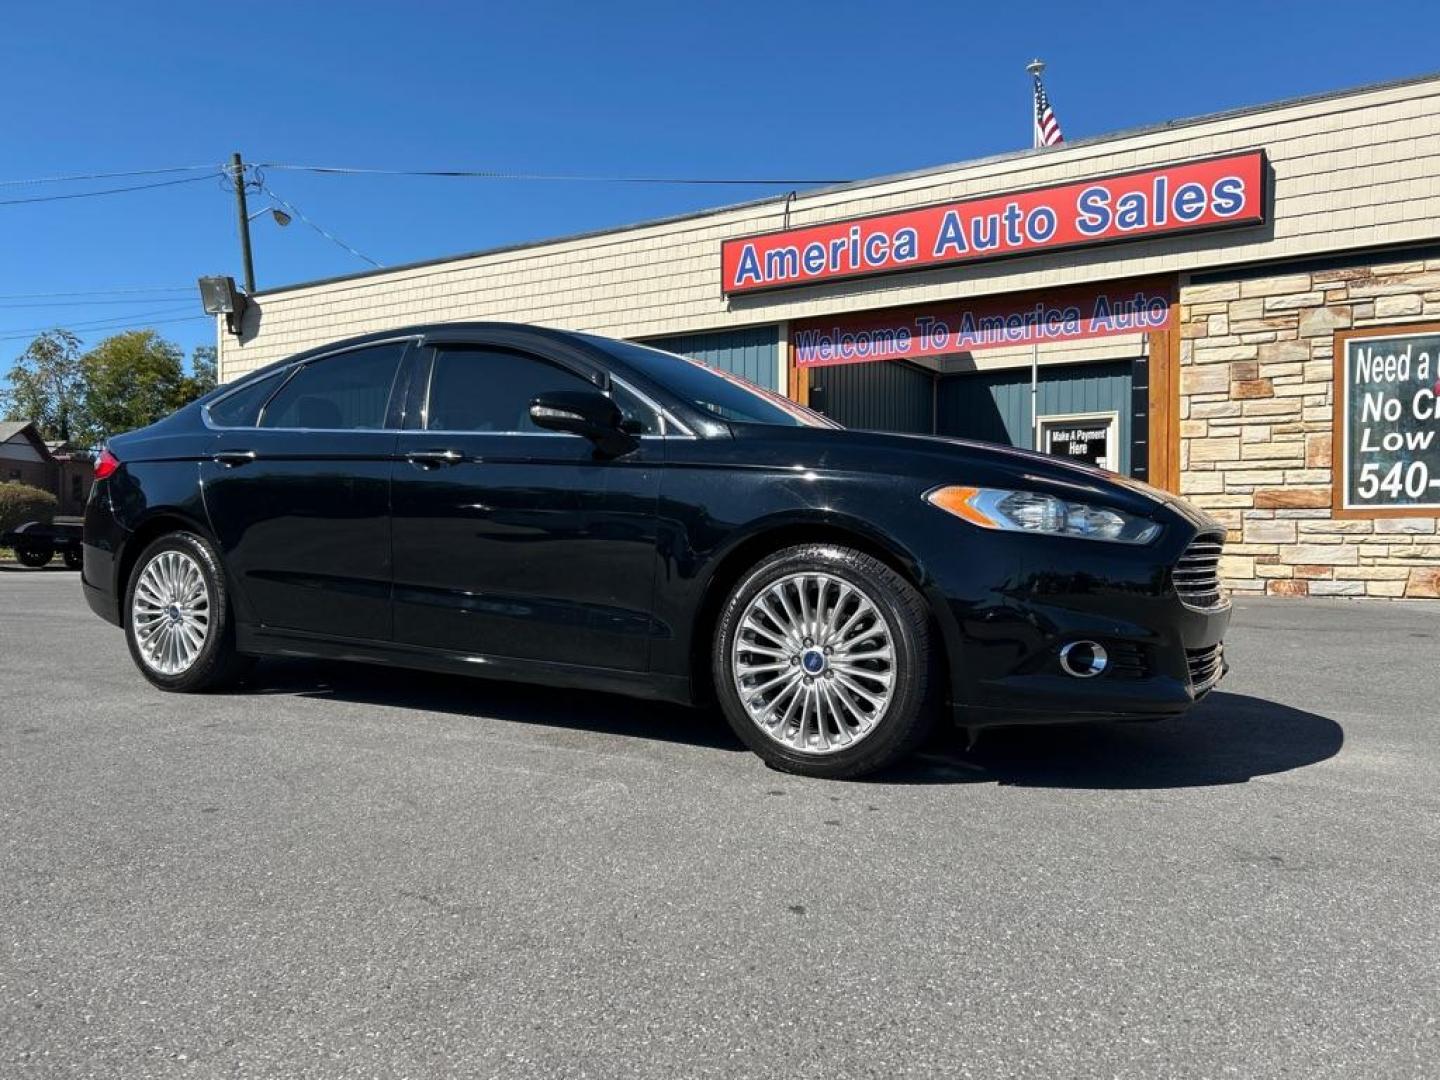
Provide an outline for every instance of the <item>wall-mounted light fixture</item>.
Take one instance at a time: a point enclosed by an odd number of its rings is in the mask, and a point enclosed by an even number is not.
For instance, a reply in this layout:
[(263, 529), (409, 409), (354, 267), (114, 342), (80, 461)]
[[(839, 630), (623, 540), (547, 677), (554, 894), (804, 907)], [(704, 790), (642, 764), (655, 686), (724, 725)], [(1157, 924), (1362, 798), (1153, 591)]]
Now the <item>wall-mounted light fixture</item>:
[(204, 312), (210, 315), (225, 314), (227, 327), (232, 334), (239, 336), (245, 311), (250, 302), (249, 297), (238, 289), (233, 278), (226, 276), (210, 276), (197, 279)]

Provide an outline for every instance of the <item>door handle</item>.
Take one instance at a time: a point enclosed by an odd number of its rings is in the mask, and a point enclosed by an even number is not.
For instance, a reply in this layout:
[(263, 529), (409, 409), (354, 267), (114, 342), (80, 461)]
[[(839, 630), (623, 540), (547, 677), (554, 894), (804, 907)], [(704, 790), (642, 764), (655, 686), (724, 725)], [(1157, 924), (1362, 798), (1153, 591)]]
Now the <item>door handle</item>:
[(238, 467), (256, 459), (256, 453), (252, 450), (244, 451), (223, 451), (215, 453), (211, 458), (216, 462), (228, 468)]
[(426, 469), (455, 464), (461, 461), (464, 456), (459, 452), (452, 449), (444, 450), (420, 451), (407, 452), (404, 457), (409, 463)]

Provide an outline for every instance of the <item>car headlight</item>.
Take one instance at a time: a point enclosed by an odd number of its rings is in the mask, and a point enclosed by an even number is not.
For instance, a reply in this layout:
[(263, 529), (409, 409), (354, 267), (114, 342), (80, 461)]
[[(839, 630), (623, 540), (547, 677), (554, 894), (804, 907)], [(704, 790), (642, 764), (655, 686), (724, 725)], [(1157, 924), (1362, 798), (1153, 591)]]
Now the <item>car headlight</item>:
[(1159, 534), (1161, 526), (1153, 521), (1106, 507), (1070, 501), (1051, 495), (1032, 491), (947, 486), (930, 491), (925, 497), (928, 502), (975, 525), (989, 529), (1100, 540), (1131, 544), (1147, 544)]

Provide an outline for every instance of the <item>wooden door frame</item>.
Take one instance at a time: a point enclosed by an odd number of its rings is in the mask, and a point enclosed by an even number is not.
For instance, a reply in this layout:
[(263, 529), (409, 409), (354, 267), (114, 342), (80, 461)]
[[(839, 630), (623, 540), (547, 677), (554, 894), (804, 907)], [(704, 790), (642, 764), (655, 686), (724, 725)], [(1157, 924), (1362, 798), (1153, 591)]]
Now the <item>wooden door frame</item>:
[(1147, 336), (1148, 369), (1148, 479), (1153, 486), (1178, 494), (1180, 485), (1180, 385), (1181, 327), (1179, 317), (1179, 278), (1172, 281), (1170, 301), (1172, 314), (1170, 329), (1150, 332)]

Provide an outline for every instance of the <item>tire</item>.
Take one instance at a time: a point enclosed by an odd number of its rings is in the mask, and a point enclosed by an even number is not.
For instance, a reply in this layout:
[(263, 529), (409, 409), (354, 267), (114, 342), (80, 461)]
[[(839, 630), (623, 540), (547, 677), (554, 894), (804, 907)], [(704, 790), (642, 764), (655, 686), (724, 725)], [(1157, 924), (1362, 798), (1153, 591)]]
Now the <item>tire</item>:
[(66, 567), (72, 570), (79, 570), (83, 568), (83, 553), (80, 549), (71, 547), (66, 549), (63, 553), (63, 560)]
[(724, 714), (737, 735), (773, 768), (808, 776), (839, 779), (858, 777), (893, 764), (910, 754), (928, 735), (936, 718), (930, 691), (935, 684), (928, 609), (921, 594), (899, 573), (871, 556), (843, 546), (818, 544), (786, 548), (763, 560), (740, 579), (723, 606), (711, 649), (714, 684)]
[(175, 532), (158, 538), (145, 548), (135, 563), (125, 588), (125, 632), (132, 658), (146, 679), (161, 689), (174, 692), (207, 692), (231, 686), (252, 666), (252, 659), (235, 652), (234, 627), (225, 577), (216, 552), (208, 540), (191, 532)]
[(32, 568), (40, 568), (49, 564), (53, 558), (54, 552), (52, 548), (47, 546), (21, 546), (16, 548), (15, 552), (17, 560), (24, 566)]

